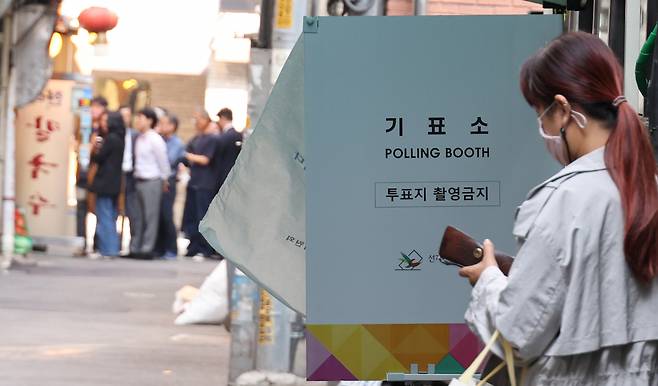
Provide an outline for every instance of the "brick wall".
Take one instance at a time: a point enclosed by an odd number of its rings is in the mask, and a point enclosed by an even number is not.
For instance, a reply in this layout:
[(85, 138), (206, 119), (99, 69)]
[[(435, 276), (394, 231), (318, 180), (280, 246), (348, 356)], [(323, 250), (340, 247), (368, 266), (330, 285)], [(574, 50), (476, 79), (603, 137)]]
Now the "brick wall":
[(206, 85), (206, 74), (196, 75), (182, 75), (143, 73), (112, 72), (98, 71), (93, 73), (93, 78), (96, 80), (108, 78), (120, 81), (131, 79), (135, 79), (142, 81), (149, 82), (151, 89), (151, 105), (164, 107), (178, 116), (180, 121), (179, 134), (185, 142), (192, 137), (195, 132), (191, 118), (195, 108), (204, 106)]
[[(542, 11), (541, 5), (521, 0), (427, 0), (427, 15), (466, 15), (503, 14), (526, 14), (531, 11)], [(413, 15), (413, 0), (388, 0), (387, 9), (387, 14), (392, 16)]]

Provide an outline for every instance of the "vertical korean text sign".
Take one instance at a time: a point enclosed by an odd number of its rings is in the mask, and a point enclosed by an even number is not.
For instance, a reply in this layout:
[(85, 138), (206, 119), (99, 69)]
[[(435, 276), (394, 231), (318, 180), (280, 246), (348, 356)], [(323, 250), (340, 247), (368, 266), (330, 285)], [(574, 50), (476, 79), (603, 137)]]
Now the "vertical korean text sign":
[(25, 209), (30, 235), (53, 237), (74, 236), (68, 204), (68, 199), (70, 160), (74, 120), (71, 108), (71, 93), (74, 82), (66, 80), (50, 80), (38, 98), (30, 104), (19, 109), (16, 118), (16, 200), (18, 206)]
[(524, 60), (563, 31), (560, 16), (515, 16), (307, 18), (304, 36), (304, 73), (307, 206), (307, 270), (308, 378), (312, 380), (382, 380), (390, 373), (427, 372), (448, 375), (462, 372), (478, 352), (479, 343), (462, 322), (470, 296), (470, 285), (451, 267), (440, 264), (437, 253), (442, 234), (447, 225), (456, 226), (479, 238), (491, 237), (503, 251), (516, 252), (512, 231), (515, 210), (530, 189), (554, 173), (559, 167), (546, 155), (533, 110), (524, 101), (519, 90), (519, 71)]

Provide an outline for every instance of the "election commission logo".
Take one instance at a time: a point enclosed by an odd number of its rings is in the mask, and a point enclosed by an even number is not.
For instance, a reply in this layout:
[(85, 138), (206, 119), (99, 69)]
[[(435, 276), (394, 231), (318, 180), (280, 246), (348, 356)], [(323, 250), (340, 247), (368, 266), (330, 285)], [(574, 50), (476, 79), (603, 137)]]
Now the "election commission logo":
[(423, 260), (423, 258), (415, 249), (410, 252), (405, 254), (404, 252), (400, 252), (401, 257), (399, 259), (399, 263), (397, 266), (396, 271), (420, 271), (420, 266)]

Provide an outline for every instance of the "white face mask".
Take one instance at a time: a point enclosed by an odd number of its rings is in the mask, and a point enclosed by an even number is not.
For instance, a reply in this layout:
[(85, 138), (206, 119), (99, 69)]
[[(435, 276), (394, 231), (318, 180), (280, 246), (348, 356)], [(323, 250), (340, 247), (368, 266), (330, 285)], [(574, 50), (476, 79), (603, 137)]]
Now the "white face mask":
[[(549, 153), (561, 164), (565, 166), (571, 163), (571, 157), (569, 151), (568, 144), (566, 140), (565, 127), (560, 128), (560, 135), (556, 136), (548, 135), (543, 128), (541, 119), (555, 104), (557, 102), (553, 102), (538, 118), (539, 133), (544, 140)], [(582, 114), (572, 110), (571, 116), (580, 128), (585, 128), (587, 121), (586, 117)]]

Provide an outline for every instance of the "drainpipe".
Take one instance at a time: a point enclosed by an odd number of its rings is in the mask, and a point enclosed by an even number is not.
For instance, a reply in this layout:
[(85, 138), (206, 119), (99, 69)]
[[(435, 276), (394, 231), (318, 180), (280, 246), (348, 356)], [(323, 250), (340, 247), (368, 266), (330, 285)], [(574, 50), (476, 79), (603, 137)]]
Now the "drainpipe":
[(641, 22), (643, 18), (641, 11), (642, 9), (640, 0), (626, 0), (625, 19), (625, 23), (624, 66), (624, 93), (630, 105), (639, 112), (640, 103), (639, 92), (634, 80), (635, 62), (639, 56), (641, 44), (643, 43), (646, 35), (646, 29), (641, 31)]
[(566, 23), (567, 31), (570, 32), (577, 32), (579, 29), (579, 12), (577, 11), (567, 11), (566, 16)]
[(3, 20), (3, 35), (2, 54), (0, 68), (2, 103), (0, 107), (0, 131), (4, 136), (4, 142), (3, 185), (2, 208), (2, 260), (1, 268), (6, 269), (12, 264), (14, 245), (15, 176), (15, 135), (14, 118), (15, 88), (14, 71), (11, 67), (10, 61), (11, 49), (13, 45), (13, 20), (11, 11), (8, 11)]
[(427, 0), (414, 0), (414, 15), (417, 16), (422, 16), (427, 14)]

